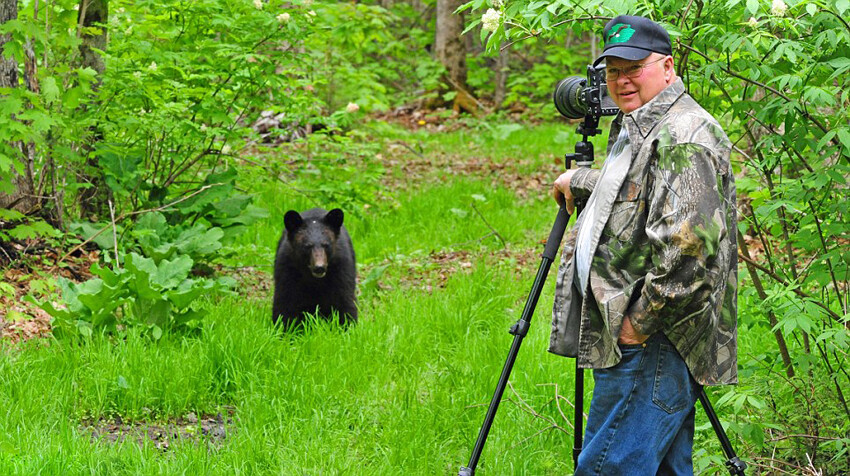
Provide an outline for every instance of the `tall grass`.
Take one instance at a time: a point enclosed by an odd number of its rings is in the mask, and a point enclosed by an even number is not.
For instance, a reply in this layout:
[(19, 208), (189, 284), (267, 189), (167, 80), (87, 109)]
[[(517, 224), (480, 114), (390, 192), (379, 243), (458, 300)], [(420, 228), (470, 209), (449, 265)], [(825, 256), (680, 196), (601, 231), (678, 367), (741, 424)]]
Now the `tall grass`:
[[(419, 475), (452, 474), (466, 464), (513, 337), (506, 331), (518, 318), (538, 264), (509, 258), (540, 250), (556, 210), (544, 194), (522, 201), (506, 188), (494, 187), (492, 177), (434, 176), (395, 193), (395, 200), (345, 217), (361, 266), (361, 273), (379, 270), (376, 284), (360, 294), (361, 322), (345, 332), (319, 320), (304, 334), (286, 334), (270, 325), (270, 296), (242, 292), (235, 296), (208, 300), (209, 315), (199, 335), (166, 335), (156, 344), (131, 334), (119, 339), (99, 336), (83, 344), (63, 341), (3, 348), (0, 360), (0, 474), (152, 474)], [(574, 362), (546, 353), (554, 278), (550, 278), (542, 297), (479, 466), (479, 475), (552, 475), (572, 472), (570, 417)], [(517, 143), (528, 146), (529, 167), (559, 169), (546, 154), (564, 127), (545, 125), (498, 140), (466, 130), (438, 136), (408, 133), (381, 125), (373, 140), (421, 142), (426, 154), (453, 151), (457, 160), (468, 158), (455, 146), (473, 141), (481, 153), (508, 161)], [(162, 422), (191, 413), (233, 415), (224, 441), (174, 440), (166, 452), (149, 442), (129, 439), (117, 444), (93, 439), (83, 422), (119, 417), (130, 422)], [(250, 186), (272, 214), (269, 219), (248, 230), (241, 239), (243, 254), (230, 262), (256, 266), (266, 281), (285, 210), (312, 207), (311, 201), (282, 182), (260, 180)], [(429, 263), (431, 251), (465, 251), (463, 262)], [(697, 438), (712, 453), (713, 436), (705, 431)]]

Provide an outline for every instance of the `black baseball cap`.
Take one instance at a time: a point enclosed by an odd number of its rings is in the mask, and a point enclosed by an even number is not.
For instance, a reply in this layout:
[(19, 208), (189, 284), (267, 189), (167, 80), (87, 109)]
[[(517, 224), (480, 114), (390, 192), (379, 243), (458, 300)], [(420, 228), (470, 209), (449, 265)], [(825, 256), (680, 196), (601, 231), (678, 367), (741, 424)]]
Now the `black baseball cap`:
[(672, 55), (672, 46), (670, 37), (667, 31), (657, 23), (645, 17), (625, 15), (620, 15), (609, 21), (605, 26), (603, 31), (604, 47), (602, 54), (592, 63), (596, 67), (605, 57), (615, 57), (630, 60), (640, 60), (655, 52), (665, 55)]

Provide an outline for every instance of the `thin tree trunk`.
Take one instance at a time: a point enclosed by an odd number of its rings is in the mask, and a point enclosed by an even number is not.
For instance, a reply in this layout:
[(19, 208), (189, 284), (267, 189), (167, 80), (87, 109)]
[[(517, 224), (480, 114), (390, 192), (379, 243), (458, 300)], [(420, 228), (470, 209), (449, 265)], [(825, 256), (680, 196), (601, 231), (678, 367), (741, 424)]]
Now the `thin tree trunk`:
[[(79, 49), (81, 56), (81, 66), (91, 68), (97, 72), (96, 80), (92, 87), (95, 92), (99, 89), (105, 69), (105, 64), (103, 59), (97, 51), (105, 51), (107, 47), (107, 40), (108, 0), (81, 0), (78, 17), (78, 30), (81, 41)], [(94, 154), (97, 144), (102, 138), (102, 134), (94, 125), (89, 131), (91, 135), (82, 143), (82, 150), (87, 156), (81, 180), (88, 181), (91, 185), (88, 189), (83, 189), (78, 197), (81, 215), (92, 218), (96, 218), (107, 211), (107, 204), (112, 197), (101, 172), (98, 161)]]
[(508, 64), (509, 58), (509, 49), (501, 50), (495, 66), (494, 87), (494, 109), (500, 109), (506, 97), (506, 85), (509, 72), (509, 68)]
[[(12, 160), (24, 165), (21, 173), (13, 167), (10, 172), (10, 179), (13, 189), (11, 193), (0, 193), (0, 208), (14, 209), (26, 214), (33, 212), (37, 207), (37, 203), (33, 178), (33, 156), (31, 148), (17, 141), (8, 145), (13, 152)], [(2, 56), (6, 42), (12, 41), (10, 35), (1, 35), (0, 40), (0, 87), (7, 88), (19, 88), (18, 63), (15, 58)], [(18, 0), (0, 0), (0, 24), (4, 24), (9, 21), (17, 19), (18, 15)], [(30, 73), (30, 67), (34, 68), (34, 65), (27, 64), (27, 73)]]
[(463, 17), (453, 12), (463, 4), (463, 0), (437, 0), (437, 7), (435, 41), (435, 55), (438, 61), (446, 67), (448, 83), (456, 89), (467, 90), (466, 79), (467, 81), (466, 50), (461, 35), (463, 28)]
[[(777, 328), (773, 331), (783, 363), (785, 368), (786, 374), (789, 378), (793, 378), (795, 374), (789, 351), (781, 330)], [(747, 261), (746, 265), (750, 276), (753, 281), (753, 285), (760, 299), (767, 301), (767, 295), (754, 266)], [(738, 230), (738, 241), (741, 253), (746, 258), (750, 258), (748, 247), (743, 235)], [(767, 309), (768, 318), (772, 329), (777, 326), (778, 320), (772, 310)]]

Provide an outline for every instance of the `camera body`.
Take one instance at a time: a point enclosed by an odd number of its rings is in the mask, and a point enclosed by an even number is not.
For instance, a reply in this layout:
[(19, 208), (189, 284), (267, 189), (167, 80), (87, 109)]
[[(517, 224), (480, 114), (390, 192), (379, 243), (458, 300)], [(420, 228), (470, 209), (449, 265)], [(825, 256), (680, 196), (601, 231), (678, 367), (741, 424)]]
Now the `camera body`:
[(609, 95), (605, 81), (605, 66), (594, 67), (588, 64), (587, 69), (587, 77), (571, 76), (560, 81), (556, 86), (553, 96), (553, 100), (558, 112), (569, 119), (580, 119), (589, 116), (597, 121), (601, 116), (616, 115), (620, 110), (613, 102)]

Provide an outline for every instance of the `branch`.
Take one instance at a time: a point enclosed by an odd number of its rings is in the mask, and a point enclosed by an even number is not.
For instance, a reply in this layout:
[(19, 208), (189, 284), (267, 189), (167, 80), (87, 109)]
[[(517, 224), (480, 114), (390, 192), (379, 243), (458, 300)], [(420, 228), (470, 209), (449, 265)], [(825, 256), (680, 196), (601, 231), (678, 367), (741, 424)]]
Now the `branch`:
[(492, 234), (496, 236), (501, 242), (504, 248), (506, 248), (506, 242), (502, 236), (498, 232), (495, 228), (492, 227), (483, 215), (477, 208), (474, 202), (471, 202), (471, 206), (476, 213), (480, 217), (487, 227), (491, 230)]
[[(825, 310), (828, 314), (838, 322), (842, 322), (842, 317), (837, 314), (824, 304), (805, 292), (795, 287), (793, 290), (799, 297), (806, 299)], [(790, 284), (786, 282), (783, 278), (770, 271), (750, 258), (739, 253), (738, 258), (753, 266), (763, 272), (782, 285), (790, 287)]]
[[(611, 20), (613, 17), (603, 16), (590, 15), (588, 16), (568, 19), (551, 25), (550, 28), (553, 29), (562, 25), (569, 23), (578, 21), (601, 20)], [(500, 49), (500, 52), (508, 48), (514, 44), (540, 35), (540, 33), (532, 31), (527, 36), (514, 40), (503, 45)]]
[(118, 242), (115, 216), (113, 204), (111, 200), (108, 200), (108, 203), (110, 212), (113, 235), (114, 252), (115, 254), (116, 265), (117, 267), (119, 262), (118, 247)]
[[(755, 85), (769, 91), (790, 103), (794, 101), (793, 100), (780, 91), (763, 83), (750, 79), (739, 74), (724, 66), (721, 66), (720, 69), (729, 75), (751, 84)], [(829, 131), (815, 118), (810, 116), (808, 112), (798, 109), (798, 112), (809, 120), (819, 128), (823, 133), (827, 133)], [(714, 63), (721, 64), (702, 52), (684, 43), (678, 42), (681, 46), (701, 56), (707, 61)], [(830, 142), (836, 146), (840, 145), (834, 137)]]
[[(162, 206), (150, 209), (141, 210), (125, 213), (113, 220), (113, 223), (122, 220), (131, 216), (147, 213), (166, 210), (172, 206), (187, 200), (192, 197), (212, 187), (223, 185), (223, 183), (212, 184), (206, 185), (186, 196)], [(113, 224), (107, 224), (90, 237), (73, 248), (55, 262), (52, 270), (55, 270), (56, 266), (63, 261), (69, 256), (90, 242), (98, 236), (110, 228)]]

